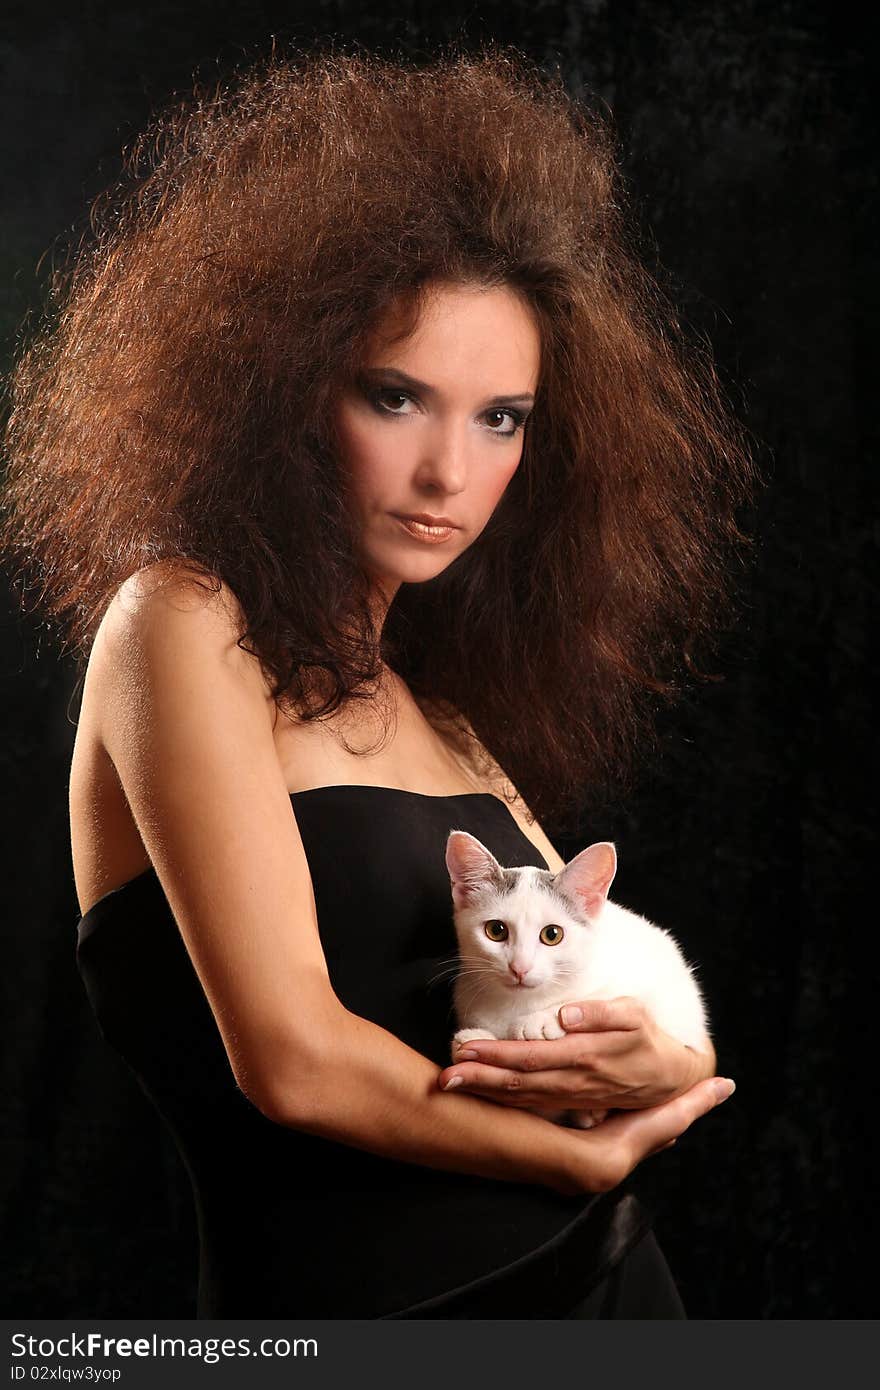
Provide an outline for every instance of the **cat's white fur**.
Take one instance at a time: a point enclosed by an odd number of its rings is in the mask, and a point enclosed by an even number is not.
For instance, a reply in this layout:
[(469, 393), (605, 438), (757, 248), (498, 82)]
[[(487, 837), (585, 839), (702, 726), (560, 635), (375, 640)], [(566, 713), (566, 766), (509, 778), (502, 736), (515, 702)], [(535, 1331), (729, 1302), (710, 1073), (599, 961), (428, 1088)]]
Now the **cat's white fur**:
[[(452, 1042), (453, 1061), (458, 1043), (476, 1039), (554, 1039), (567, 1036), (556, 1015), (562, 1004), (596, 998), (635, 997), (644, 1003), (661, 1029), (698, 1051), (707, 1045), (709, 1035), (705, 1005), (693, 971), (670, 933), (606, 897), (618, 867), (614, 844), (599, 841), (580, 852), (555, 874), (533, 866), (504, 868), (478, 839), (465, 831), (452, 830), (447, 840), (446, 861), (452, 888), (455, 927), (459, 945), (459, 970), (453, 990), (458, 1028)], [(603, 1119), (607, 1111), (562, 1111), (552, 1119), (570, 1118), (578, 1127), (589, 1128)], [(494, 941), (486, 935), (486, 924), (501, 922), (507, 930), (506, 940)], [(562, 928), (563, 936), (555, 945), (541, 940), (541, 932), (548, 927)]]

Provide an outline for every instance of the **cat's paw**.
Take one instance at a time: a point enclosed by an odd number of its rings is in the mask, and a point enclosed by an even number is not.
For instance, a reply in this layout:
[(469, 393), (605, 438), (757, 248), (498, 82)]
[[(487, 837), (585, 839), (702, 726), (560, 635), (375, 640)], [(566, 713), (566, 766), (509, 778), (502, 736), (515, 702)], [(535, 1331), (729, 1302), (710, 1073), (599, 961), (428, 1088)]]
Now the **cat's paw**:
[(581, 1129), (592, 1129), (605, 1120), (609, 1112), (606, 1108), (593, 1110), (571, 1111), (571, 1126)]
[(558, 1022), (556, 1009), (545, 1009), (529, 1015), (525, 1015), (514, 1024), (511, 1037), (522, 1040), (557, 1039), (566, 1037), (566, 1031)]
[(453, 1061), (456, 1061), (459, 1049), (466, 1046), (468, 1042), (478, 1040), (496, 1040), (496, 1035), (485, 1029), (475, 1028), (458, 1030), (454, 1035), (451, 1044), (451, 1054)]

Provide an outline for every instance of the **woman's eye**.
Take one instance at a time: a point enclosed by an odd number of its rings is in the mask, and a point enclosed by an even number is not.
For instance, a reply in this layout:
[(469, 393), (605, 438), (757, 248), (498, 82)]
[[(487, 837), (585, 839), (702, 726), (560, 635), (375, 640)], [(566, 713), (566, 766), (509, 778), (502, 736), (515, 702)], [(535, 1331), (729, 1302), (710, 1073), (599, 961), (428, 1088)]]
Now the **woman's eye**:
[(562, 928), (557, 925), (547, 925), (541, 930), (539, 939), (545, 944), (552, 946), (559, 944), (562, 940), (564, 936), (564, 932)]
[[(404, 393), (390, 389), (373, 392), (371, 398), (378, 408), (393, 414), (402, 414), (401, 410), (393, 408), (395, 403), (407, 403), (410, 398)], [(389, 400), (392, 404), (388, 404)]]
[(510, 427), (505, 429), (498, 429), (492, 428), (491, 431), (504, 437), (514, 437), (524, 425), (526, 417), (519, 412), (514, 410), (498, 408), (487, 412), (487, 418), (490, 422), (499, 418), (510, 420)]
[(485, 933), (489, 939), (495, 942), (506, 940), (508, 933), (506, 925), (500, 921), (494, 920), (485, 923), (484, 926)]

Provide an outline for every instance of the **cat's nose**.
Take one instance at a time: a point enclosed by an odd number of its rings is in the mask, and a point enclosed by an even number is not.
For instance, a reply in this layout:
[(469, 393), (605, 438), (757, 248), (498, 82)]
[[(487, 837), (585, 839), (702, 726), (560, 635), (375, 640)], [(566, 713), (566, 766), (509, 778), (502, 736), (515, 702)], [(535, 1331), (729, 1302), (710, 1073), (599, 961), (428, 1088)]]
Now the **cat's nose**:
[(516, 980), (517, 984), (521, 984), (529, 972), (530, 966), (518, 966), (511, 963), (508, 968), (510, 972)]

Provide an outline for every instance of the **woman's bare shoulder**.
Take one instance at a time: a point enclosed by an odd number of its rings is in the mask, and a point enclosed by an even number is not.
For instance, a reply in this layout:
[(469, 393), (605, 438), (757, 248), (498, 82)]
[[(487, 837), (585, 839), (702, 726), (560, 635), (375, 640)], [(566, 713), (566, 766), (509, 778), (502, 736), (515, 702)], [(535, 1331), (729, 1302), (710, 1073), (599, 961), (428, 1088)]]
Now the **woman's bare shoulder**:
[(269, 681), (257, 657), (237, 644), (247, 627), (247, 620), (241, 603), (228, 583), (190, 560), (167, 559), (151, 563), (132, 573), (118, 588), (106, 608), (95, 636), (90, 665), (100, 668), (126, 661), (132, 649), (132, 636), (150, 630), (160, 633), (169, 630), (169, 617), (186, 614), (190, 625), (197, 623), (200, 630), (211, 640), (218, 655), (233, 665), (272, 703)]
[(103, 628), (133, 620), (145, 620), (150, 614), (166, 608), (174, 608), (181, 611), (203, 610), (215, 621), (243, 630), (244, 616), (241, 604), (228, 584), (202, 567), (183, 559), (165, 559), (143, 566), (125, 579), (116, 591), (107, 607), (101, 624)]

